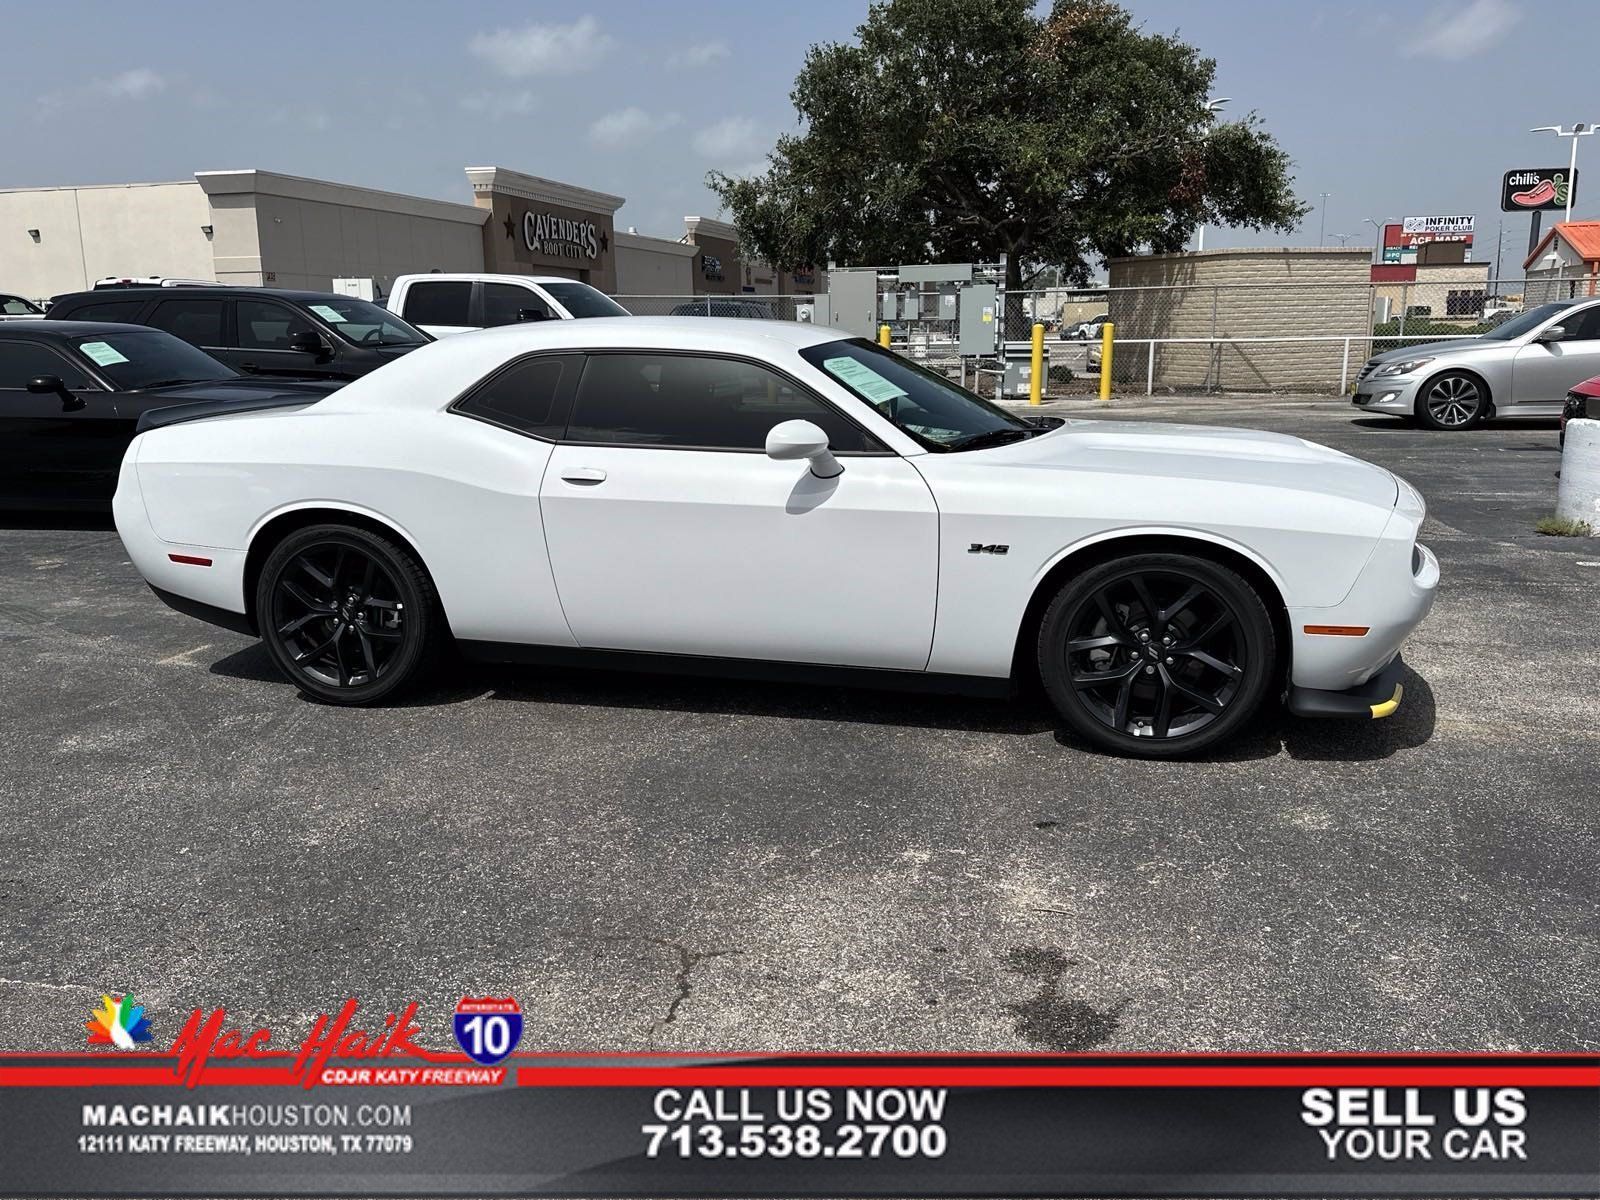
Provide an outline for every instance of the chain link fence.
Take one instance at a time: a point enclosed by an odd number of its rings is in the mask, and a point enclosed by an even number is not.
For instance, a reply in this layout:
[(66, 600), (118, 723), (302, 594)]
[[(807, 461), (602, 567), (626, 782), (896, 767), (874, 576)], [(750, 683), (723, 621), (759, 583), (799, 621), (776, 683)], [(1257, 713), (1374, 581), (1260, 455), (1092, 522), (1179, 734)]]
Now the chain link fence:
[[(878, 324), (889, 326), (892, 348), (986, 396), (1013, 399), (1026, 394), (1026, 374), (1015, 369), (1030, 358), (1033, 326), (1045, 327), (1046, 396), (1093, 395), (1099, 387), (1103, 331), (1108, 321), (1113, 331), (1112, 380), (1116, 392), (1152, 395), (1194, 395), (1225, 392), (1343, 395), (1370, 356), (1408, 344), (1480, 336), (1537, 304), (1600, 294), (1600, 279), (1571, 272), (1492, 280), (1467, 265), (1428, 280), (1360, 283), (1235, 283), (1090, 289), (1050, 288), (1003, 294), (995, 307), (993, 353), (960, 355), (958, 321), (937, 288), (910, 284), (879, 296)], [(619, 303), (637, 315), (713, 316), (831, 324), (829, 296), (740, 295), (616, 296)], [(877, 327), (847, 332), (876, 337)]]

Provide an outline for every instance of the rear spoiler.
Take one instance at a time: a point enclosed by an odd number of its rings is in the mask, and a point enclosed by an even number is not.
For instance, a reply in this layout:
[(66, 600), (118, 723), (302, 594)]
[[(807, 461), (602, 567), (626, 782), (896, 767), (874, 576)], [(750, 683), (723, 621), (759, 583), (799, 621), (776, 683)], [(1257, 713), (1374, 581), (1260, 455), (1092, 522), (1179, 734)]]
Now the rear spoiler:
[(256, 399), (199, 401), (148, 410), (141, 414), (136, 425), (136, 433), (171, 425), (222, 415), (279, 409), (303, 408), (315, 403), (323, 397), (307, 397), (303, 395), (279, 395)]

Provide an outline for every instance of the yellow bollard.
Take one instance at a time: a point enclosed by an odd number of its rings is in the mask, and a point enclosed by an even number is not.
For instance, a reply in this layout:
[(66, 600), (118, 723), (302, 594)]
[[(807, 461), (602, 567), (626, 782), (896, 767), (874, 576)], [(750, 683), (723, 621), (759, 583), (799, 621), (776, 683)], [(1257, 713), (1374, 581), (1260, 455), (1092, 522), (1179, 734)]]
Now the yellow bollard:
[(1040, 405), (1043, 379), (1044, 324), (1036, 323), (1032, 327), (1032, 338), (1030, 388), (1029, 405)]
[(1099, 399), (1107, 402), (1111, 396), (1111, 390), (1114, 325), (1108, 321), (1103, 324), (1101, 355)]
[(887, 324), (881, 324), (879, 328), (878, 339), (879, 344), (885, 348), (890, 348), (891, 337), (890, 326)]

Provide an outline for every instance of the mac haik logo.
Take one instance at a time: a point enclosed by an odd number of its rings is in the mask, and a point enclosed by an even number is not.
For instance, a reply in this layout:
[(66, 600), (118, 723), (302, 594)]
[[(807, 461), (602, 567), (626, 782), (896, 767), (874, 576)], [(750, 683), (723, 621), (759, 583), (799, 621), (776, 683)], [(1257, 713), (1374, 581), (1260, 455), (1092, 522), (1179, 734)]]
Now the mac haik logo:
[(537, 213), (529, 209), (523, 216), (523, 239), (526, 246), (532, 252), (558, 257), (595, 259), (605, 247), (607, 239), (595, 222), (562, 217), (554, 213)]
[(390, 1011), (379, 1030), (369, 1031), (354, 1024), (359, 1001), (348, 998), (337, 1014), (319, 1014), (310, 1031), (295, 1050), (273, 1048), (271, 1029), (259, 1026), (248, 1032), (242, 1027), (228, 1025), (225, 1008), (214, 1008), (209, 1014), (194, 1009), (172, 1048), (177, 1058), (173, 1073), (192, 1088), (202, 1081), (206, 1069), (213, 1061), (281, 1059), (293, 1057), (288, 1068), (294, 1081), (309, 1089), (321, 1081), (330, 1060), (373, 1060), (398, 1055), (422, 1056), (424, 1052), (411, 1040), (421, 1029), (414, 1021), (419, 1005), (413, 1001), (398, 1015)]
[(103, 995), (101, 1005), (86, 1024), (89, 1045), (110, 1045), (123, 1050), (133, 1049), (139, 1044), (151, 1042), (153, 1037), (149, 1021), (145, 1016), (143, 1007), (135, 1004), (131, 993), (120, 996)]
[(523, 1030), (523, 1018), (518, 1004), (513, 997), (495, 998), (491, 997), (475, 998), (468, 996), (458, 1001), (453, 1018), (453, 1029), (456, 1040), (466, 1054), (476, 1062), (485, 1066), (493, 1066), (508, 1057), (520, 1041)]

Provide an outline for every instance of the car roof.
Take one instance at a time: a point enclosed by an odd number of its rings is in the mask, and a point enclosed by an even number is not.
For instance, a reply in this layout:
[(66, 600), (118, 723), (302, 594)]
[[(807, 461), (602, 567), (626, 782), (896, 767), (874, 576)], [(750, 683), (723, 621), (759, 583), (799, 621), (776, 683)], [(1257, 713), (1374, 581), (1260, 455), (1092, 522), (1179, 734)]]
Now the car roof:
[(396, 284), (402, 279), (409, 283), (429, 281), (446, 281), (451, 282), (470, 281), (548, 284), (580, 284), (593, 287), (584, 281), (562, 276), (550, 276), (515, 273), (469, 272), (431, 272), (424, 274), (413, 273), (399, 277)]
[(540, 352), (625, 350), (702, 352), (783, 361), (800, 349), (857, 336), (845, 330), (790, 321), (689, 316), (675, 317), (628, 316), (520, 323), (455, 335), (422, 346), (373, 373), (351, 382), (317, 407), (331, 411), (374, 408), (432, 409), (442, 407), (499, 366), (523, 355)]
[(263, 296), (302, 302), (334, 299), (345, 301), (361, 298), (323, 291), (236, 285), (185, 285), (171, 286), (142, 285), (126, 288), (89, 290), (64, 294), (54, 298), (54, 304), (59, 305), (86, 300), (101, 303), (113, 302), (128, 298), (146, 298), (146, 294), (167, 299), (193, 294), (207, 298), (221, 298), (229, 296)]
[(23, 334), (61, 339), (76, 339), (88, 336), (120, 334), (147, 334), (154, 333), (171, 336), (164, 331), (137, 324), (94, 321), (66, 321), (58, 319), (0, 321), (0, 336)]

